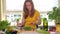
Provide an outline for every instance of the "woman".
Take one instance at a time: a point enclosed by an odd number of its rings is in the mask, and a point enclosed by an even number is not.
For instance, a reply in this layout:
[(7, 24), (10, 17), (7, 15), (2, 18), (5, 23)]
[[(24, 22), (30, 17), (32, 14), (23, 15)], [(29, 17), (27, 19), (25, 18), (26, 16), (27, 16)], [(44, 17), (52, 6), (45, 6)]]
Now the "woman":
[(35, 11), (34, 6), (32, 0), (27, 0), (24, 2), (23, 13), (23, 21), (24, 27), (31, 27), (34, 31), (36, 28), (36, 24), (40, 25), (41, 23), (40, 17), (40, 13), (36, 10)]

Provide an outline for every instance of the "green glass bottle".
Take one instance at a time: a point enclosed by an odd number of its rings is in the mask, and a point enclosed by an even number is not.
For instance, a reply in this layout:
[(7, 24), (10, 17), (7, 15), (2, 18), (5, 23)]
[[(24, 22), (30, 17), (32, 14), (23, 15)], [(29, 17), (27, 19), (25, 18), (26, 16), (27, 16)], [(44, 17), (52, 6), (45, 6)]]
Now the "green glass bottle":
[(46, 31), (48, 31), (48, 22), (46, 18), (43, 18), (43, 29)]

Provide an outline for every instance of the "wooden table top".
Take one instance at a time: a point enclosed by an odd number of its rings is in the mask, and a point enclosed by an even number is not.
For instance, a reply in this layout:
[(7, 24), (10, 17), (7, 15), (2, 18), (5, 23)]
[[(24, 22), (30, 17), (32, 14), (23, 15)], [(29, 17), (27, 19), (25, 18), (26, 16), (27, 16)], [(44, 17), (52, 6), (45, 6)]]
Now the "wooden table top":
[(34, 31), (24, 31), (20, 32), (20, 34), (40, 34), (38, 32)]

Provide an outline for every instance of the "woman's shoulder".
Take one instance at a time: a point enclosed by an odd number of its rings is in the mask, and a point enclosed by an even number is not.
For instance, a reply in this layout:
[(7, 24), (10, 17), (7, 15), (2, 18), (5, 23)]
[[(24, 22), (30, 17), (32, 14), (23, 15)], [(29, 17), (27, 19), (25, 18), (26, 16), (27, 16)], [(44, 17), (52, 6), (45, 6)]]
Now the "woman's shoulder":
[(40, 16), (40, 12), (37, 10), (35, 10), (35, 14), (36, 16)]
[(35, 10), (35, 13), (39, 14), (40, 12), (37, 10)]

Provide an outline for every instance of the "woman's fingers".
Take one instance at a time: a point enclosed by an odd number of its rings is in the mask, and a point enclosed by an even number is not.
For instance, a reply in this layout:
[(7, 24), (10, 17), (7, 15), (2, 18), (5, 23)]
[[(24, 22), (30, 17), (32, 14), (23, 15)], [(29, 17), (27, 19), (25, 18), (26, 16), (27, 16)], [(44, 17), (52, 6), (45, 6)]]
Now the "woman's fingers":
[(36, 23), (32, 22), (31, 25), (36, 25)]

